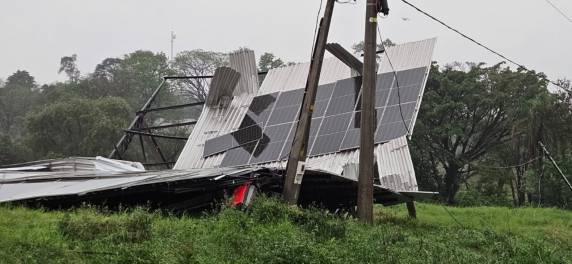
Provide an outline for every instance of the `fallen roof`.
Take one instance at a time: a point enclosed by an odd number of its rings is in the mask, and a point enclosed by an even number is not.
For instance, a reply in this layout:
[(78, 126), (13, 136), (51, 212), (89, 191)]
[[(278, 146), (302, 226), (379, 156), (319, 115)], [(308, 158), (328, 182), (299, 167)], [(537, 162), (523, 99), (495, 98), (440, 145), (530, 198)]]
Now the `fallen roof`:
[(18, 171), (22, 172), (45, 171), (59, 172), (84, 171), (122, 172), (127, 171), (138, 172), (145, 171), (144, 167), (141, 163), (137, 162), (110, 159), (99, 156), (95, 157), (71, 157), (63, 159), (53, 159), (36, 161), (10, 165), (5, 167), (0, 167), (0, 176), (2, 172), (13, 172)]
[(54, 172), (45, 172), (32, 174), (25, 172), (0, 172), (0, 202), (24, 200), (35, 198), (44, 198), (61, 196), (82, 195), (109, 190), (123, 190), (139, 186), (199, 179), (217, 177), (217, 180), (221, 180), (225, 176), (229, 176), (242, 175), (262, 170), (264, 168), (243, 167), (241, 168), (220, 168), (188, 170), (182, 171), (174, 170), (139, 172), (131, 172), (127, 171), (121, 172), (84, 171)]
[[(19, 176), (0, 179), (0, 202), (22, 202), (30, 204), (38, 203), (48, 208), (59, 208), (80, 205), (84, 203), (115, 207), (139, 205), (177, 211), (207, 208), (231, 194), (235, 188), (244, 184), (255, 184), (260, 191), (267, 193), (280, 193), (283, 179), (284, 170), (274, 170), (262, 167), (245, 166), (239, 167), (199, 169), (181, 171), (173, 170), (138, 172), (100, 172), (91, 171), (45, 172), (31, 176), (23, 172), (2, 172), (6, 175)], [(308, 170), (301, 192), (300, 203), (308, 205), (319, 203), (334, 209), (355, 206), (357, 186), (355, 182), (327, 172)], [(375, 184), (375, 202), (387, 205), (405, 202), (420, 196), (431, 197), (435, 193), (411, 192), (396, 192)]]
[[(78, 158), (45, 161), (23, 164), (18, 168), (7, 168), (0, 171), (0, 202), (33, 200), (37, 199), (50, 200), (74, 197), (84, 197), (78, 200), (100, 199), (118, 202), (129, 200), (146, 201), (150, 200), (163, 201), (167, 200), (179, 207), (189, 207), (189, 193), (205, 201), (213, 201), (214, 193), (247, 181), (254, 181), (259, 175), (265, 175), (280, 185), (286, 156), (289, 135), (295, 126), (295, 120), (280, 121), (285, 115), (273, 117), (275, 113), (281, 114), (289, 113), (288, 118), (296, 118), (286, 108), (299, 109), (299, 96), (290, 97), (305, 86), (309, 64), (301, 64), (270, 70), (260, 87), (253, 51), (243, 50), (230, 55), (230, 67), (241, 76), (237, 83), (234, 72), (228, 72), (229, 78), (221, 78), (218, 86), (224, 87), (226, 82), (237, 87), (213, 94), (212, 103), (205, 106), (173, 170), (142, 172), (140, 164), (99, 158)], [(435, 193), (418, 192), (417, 183), (406, 138), (412, 131), (421, 101), (430, 66), (435, 39), (429, 39), (388, 48), (386, 52), (391, 58), (395, 71), (389, 66), (386, 57), (382, 58), (378, 74), (381, 103), (378, 107), (378, 122), (383, 130), (378, 130), (375, 151), (379, 179), (376, 191), (378, 201), (389, 204)], [(354, 201), (356, 174), (354, 165), (358, 162), (359, 150), (355, 144), (344, 145), (351, 132), (359, 129), (350, 126), (359, 110), (359, 78), (353, 78), (355, 73), (342, 62), (334, 58), (324, 60), (319, 91), (332, 90), (324, 100), (323, 116), (316, 116), (316, 124), (324, 124), (316, 127), (313, 143), (334, 133), (343, 134), (343, 139), (325, 141), (337, 146), (326, 151), (310, 151), (306, 173), (314, 177), (305, 177), (302, 191), (307, 199), (320, 201), (321, 197), (335, 202)], [(240, 142), (233, 133), (244, 129), (244, 123), (250, 119), (259, 119), (262, 115), (264, 120), (253, 123), (262, 138), (255, 138), (251, 151), (262, 148), (260, 153), (249, 152), (244, 155), (228, 154), (236, 150), (243, 151), (247, 144), (242, 144), (220, 151), (208, 151), (205, 147), (209, 142), (227, 135), (233, 135), (231, 143)], [(399, 89), (403, 89), (405, 99), (407, 120), (396, 119), (396, 113), (401, 112), (401, 102), (397, 106), (395, 102), (399, 96)], [(270, 144), (281, 144), (277, 154), (268, 160), (257, 154), (268, 152)], [(348, 99), (354, 105), (339, 114), (340, 108), (330, 108), (338, 105), (337, 99), (341, 101)], [(342, 129), (333, 133), (320, 133), (328, 121)], [(269, 102), (263, 102), (260, 113), (252, 109), (260, 106), (253, 102), (257, 98), (271, 98)], [(288, 129), (273, 129), (283, 136), (278, 140), (271, 135), (269, 128), (281, 128), (282, 125)], [(241, 162), (231, 161), (242, 166), (227, 166), (231, 156), (242, 158)], [(220, 103), (221, 97), (230, 98), (231, 90), (234, 97), (227, 103)], [(336, 91), (341, 91), (341, 96), (350, 98), (336, 98)], [(283, 104), (285, 98), (290, 98), (289, 104)], [(245, 137), (251, 137), (253, 133), (248, 132)], [(263, 136), (268, 140), (261, 144)], [(384, 122), (388, 116), (391, 122)], [(333, 192), (339, 187), (340, 193)], [(399, 88), (395, 76), (400, 81)]]
[[(232, 101), (227, 107), (213, 107), (205, 106), (202, 113), (174, 167), (176, 169), (213, 168), (241, 164), (254, 164), (267, 167), (284, 168), (286, 155), (289, 151), (289, 138), (280, 137), (280, 142), (284, 145), (271, 160), (258, 158), (265, 150), (257, 151), (262, 146), (268, 146), (275, 141), (266, 139), (265, 143), (243, 143), (236, 139), (248, 118), (252, 116), (257, 127), (251, 131), (246, 130), (242, 135), (264, 134), (265, 130), (270, 124), (259, 125), (260, 119), (250, 114), (258, 97), (262, 102), (266, 96), (278, 104), (282, 96), (304, 88), (310, 63), (304, 63), (270, 70), (260, 87), (252, 86), (250, 90), (239, 89), (246, 92), (236, 94)], [(386, 56), (382, 56), (379, 71), (380, 89), (387, 89), (387, 93), (379, 93), (387, 98), (382, 109), (390, 109), (390, 104), (399, 94), (394, 76), (397, 75), (403, 93), (407, 96), (408, 88), (416, 87), (409, 96), (414, 99), (392, 107), (391, 113), (395, 114), (397, 110), (408, 111), (412, 114), (406, 119), (408, 130), (404, 127), (403, 122), (394, 115), (385, 116), (392, 121), (392, 127), (378, 131), (379, 139), (375, 149), (380, 181), (384, 187), (402, 191), (417, 191), (417, 183), (407, 143), (406, 136), (412, 132), (430, 67), (435, 38), (422, 41), (407, 43), (387, 48), (386, 52), (390, 58), (396, 73), (394, 74)], [(307, 159), (307, 168), (326, 171), (336, 174), (342, 174), (344, 165), (358, 162), (359, 150), (356, 145), (350, 144), (350, 148), (344, 149), (340, 148), (318, 151)], [(326, 58), (324, 62), (319, 85), (322, 87), (351, 83), (354, 73), (347, 65), (335, 58)], [(241, 74), (241, 79), (252, 79), (252, 69), (243, 66), (253, 64), (244, 62), (253, 58), (251, 51), (242, 51), (232, 55), (231, 67)], [(218, 140), (231, 147), (211, 151), (209, 145)], [(342, 144), (341, 140), (333, 140), (325, 134), (321, 143), (315, 146), (326, 146), (331, 142)], [(356, 129), (351, 130), (338, 132), (345, 139), (352, 131), (352, 137), (356, 138)], [(407, 83), (413, 71), (417, 71), (414, 81)], [(331, 123), (337, 123), (336, 116), (332, 114)], [(379, 113), (380, 119), (386, 114), (384, 110)], [(293, 110), (300, 107), (293, 104)], [(382, 136), (389, 136), (385, 141)], [(354, 104), (358, 96), (356, 92)], [(287, 131), (292, 128), (281, 129)]]

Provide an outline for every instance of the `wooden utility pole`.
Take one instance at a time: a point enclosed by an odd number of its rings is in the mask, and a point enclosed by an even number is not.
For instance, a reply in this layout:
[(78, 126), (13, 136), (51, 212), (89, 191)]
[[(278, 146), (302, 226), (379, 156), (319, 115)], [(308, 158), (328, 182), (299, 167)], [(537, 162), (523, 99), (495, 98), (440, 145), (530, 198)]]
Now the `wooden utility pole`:
[(369, 224), (373, 223), (373, 186), (374, 164), (374, 137), (376, 125), (375, 112), (376, 62), (377, 15), (378, 9), (377, 0), (367, 0), (366, 9), (364, 49), (364, 63), (361, 102), (360, 141), (359, 169), (357, 203), (357, 211), (359, 219), (363, 222)]
[(312, 56), (308, 78), (306, 84), (302, 105), (292, 147), (289, 156), (286, 171), (286, 175), (283, 192), (283, 198), (290, 204), (297, 204), (302, 179), (305, 169), (305, 162), (307, 153), (310, 125), (319, 81), (322, 67), (326, 44), (332, 17), (335, 0), (327, 0), (324, 15), (320, 23), (318, 34)]

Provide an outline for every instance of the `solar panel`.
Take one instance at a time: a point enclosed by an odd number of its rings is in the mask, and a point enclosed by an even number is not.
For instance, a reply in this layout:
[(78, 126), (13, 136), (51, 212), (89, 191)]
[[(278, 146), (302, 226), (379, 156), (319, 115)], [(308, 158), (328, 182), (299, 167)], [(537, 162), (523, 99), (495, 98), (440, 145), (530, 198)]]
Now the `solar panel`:
[[(261, 163), (287, 159), (291, 147), (304, 92), (303, 88), (289, 91), (258, 96), (254, 98), (245, 117), (238, 131), (209, 140), (205, 144), (204, 157), (227, 151), (221, 166), (228, 166)], [(322, 155), (350, 149), (359, 148), (360, 122), (361, 107), (360, 102), (361, 77), (354, 77), (323, 85), (318, 86), (309, 136), (308, 149), (310, 156)], [(376, 89), (376, 119), (378, 124), (375, 135), (375, 143), (383, 143), (407, 134), (407, 130), (401, 116), (402, 114), (406, 124), (410, 127), (419, 98), (427, 68), (423, 67), (396, 72), (399, 87), (398, 91), (395, 74), (391, 73), (379, 74)]]
[(205, 142), (204, 153), (203, 151), (203, 156), (208, 156), (220, 153), (225, 151), (233, 147), (234, 143), (234, 138), (229, 134), (227, 134), (222, 136), (214, 138)]
[(237, 145), (233, 145), (233, 147), (238, 146), (261, 139), (263, 137), (262, 128), (256, 124), (238, 130), (231, 133), (232, 137), (236, 140)]
[(292, 122), (297, 118), (298, 113), (300, 106), (301, 105), (291, 105), (293, 106), (289, 106), (280, 108), (275, 108), (275, 109), (272, 113), (268, 122), (268, 125), (274, 125)]
[(225, 155), (221, 164), (223, 167), (248, 164), (252, 153), (253, 153), (256, 146), (257, 142), (252, 142), (239, 147), (228, 150)]
[(338, 81), (336, 84), (325, 115), (330, 116), (345, 113), (353, 112), (358, 102), (359, 92), (361, 88), (361, 78), (355, 77), (354, 78), (346, 79)]
[(318, 136), (319, 136), (336, 133), (344, 132), (347, 130), (349, 123), (351, 117), (352, 117), (353, 113), (349, 112), (351, 113), (346, 113), (334, 116), (324, 117), (323, 120), (322, 124), (319, 130)]
[(244, 128), (258, 123), (260, 127), (264, 127), (270, 115), (277, 97), (278, 97), (278, 93), (274, 93), (255, 97), (249, 107), (249, 109), (239, 128)]

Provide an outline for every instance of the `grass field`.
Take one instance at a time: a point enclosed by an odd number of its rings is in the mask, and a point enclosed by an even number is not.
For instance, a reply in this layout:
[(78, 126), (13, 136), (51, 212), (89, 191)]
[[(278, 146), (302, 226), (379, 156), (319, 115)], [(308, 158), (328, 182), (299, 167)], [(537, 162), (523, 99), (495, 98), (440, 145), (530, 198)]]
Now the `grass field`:
[(87, 208), (67, 212), (30, 209), (19, 207), (0, 207), (0, 263), (346, 263), (572, 263), (572, 212), (547, 208), (529, 208), (513, 209), (496, 207), (446, 208), (458, 221), (457, 223), (441, 205), (418, 204), (418, 220), (407, 219), (404, 206), (376, 208), (376, 225), (366, 227), (349, 216), (335, 216), (317, 209), (304, 210), (288, 207), (272, 199), (260, 199), (246, 211), (227, 208), (220, 212), (199, 216), (168, 216), (139, 209), (127, 212), (113, 213)]

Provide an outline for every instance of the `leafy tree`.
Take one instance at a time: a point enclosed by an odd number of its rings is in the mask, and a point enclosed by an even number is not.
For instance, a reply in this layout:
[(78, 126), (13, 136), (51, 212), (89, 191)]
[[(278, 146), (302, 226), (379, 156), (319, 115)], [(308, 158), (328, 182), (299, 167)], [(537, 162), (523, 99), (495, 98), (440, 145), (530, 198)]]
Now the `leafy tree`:
[(97, 79), (104, 79), (111, 82), (115, 76), (116, 73), (120, 67), (122, 62), (122, 60), (118, 58), (106, 58), (99, 64), (96, 67), (93, 74), (93, 77)]
[(7, 80), (5, 84), (5, 88), (18, 88), (31, 90), (35, 88), (36, 88), (36, 83), (34, 77), (30, 75), (27, 71), (18, 70), (13, 74), (7, 78)]
[[(171, 65), (178, 76), (206, 76), (213, 75), (216, 69), (216, 68), (228, 65), (228, 55), (224, 53), (203, 50), (199, 49), (195, 50), (185, 51), (178, 53)], [(176, 89), (185, 97), (187, 101), (205, 101), (208, 93), (208, 89), (210, 81), (209, 79), (191, 79), (179, 81), (175, 84)]]
[(10, 137), (8, 135), (4, 135), (0, 134), (0, 166), (5, 165), (19, 163), (23, 162), (27, 160), (30, 154), (28, 149), (19, 142), (15, 141)]
[(265, 72), (271, 69), (285, 66), (286, 65), (282, 60), (282, 59), (275, 57), (275, 55), (271, 53), (265, 52), (260, 58), (259, 60), (258, 67), (260, 71)]
[(132, 110), (124, 99), (109, 97), (95, 100), (83, 99), (75, 99), (50, 105), (39, 111), (35, 111), (27, 115), (25, 124), (28, 130), (27, 142), (37, 158), (48, 156), (61, 157), (79, 155), (85, 156), (106, 155), (122, 134), (122, 130), (127, 126), (129, 118), (132, 114)]
[[(540, 186), (543, 191), (540, 198), (542, 205), (549, 206), (558, 206), (569, 209), (572, 209), (572, 192), (562, 178), (560, 174), (550, 161), (545, 160), (545, 174)], [(556, 161), (567, 176), (569, 180), (571, 180), (570, 175), (572, 175), (572, 154), (568, 152), (568, 154), (558, 156)]]
[(522, 95), (534, 96), (534, 90), (545, 89), (546, 83), (541, 76), (521, 70), (514, 72), (500, 64), (485, 68), (483, 64), (468, 64), (468, 71), (454, 66), (446, 67), (442, 70), (434, 63), (425, 92), (424, 101), (421, 107), (413, 142), (417, 151), (427, 152), (416, 155), (431, 161), (424, 164), (433, 164), (433, 171), (442, 171), (436, 176), (439, 183), (440, 192), (448, 203), (454, 203), (456, 194), (461, 184), (473, 175), (470, 164), (479, 161), (486, 154), (498, 145), (506, 142), (510, 139), (513, 125), (519, 117), (519, 106), (522, 102)]
[(65, 72), (71, 82), (75, 82), (74, 83), (78, 81), (80, 77), (80, 72), (76, 64), (77, 60), (77, 56), (78, 55), (74, 54), (70, 56), (65, 56), (61, 58), (60, 63), (60, 67), (58, 71), (58, 73), (60, 73)]
[[(383, 50), (388, 47), (392, 47), (397, 45), (392, 41), (389, 39), (387, 39), (382, 42), (383, 43), (378, 43), (377, 46), (377, 50)], [(354, 54), (362, 54), (364, 51), (364, 43), (362, 40), (361, 42), (354, 44), (352, 47)]]
[(8, 77), (4, 88), (0, 89), (0, 133), (17, 137), (22, 133), (21, 120), (26, 113), (35, 106), (38, 94), (36, 83), (33, 77), (26, 71), (17, 71), (17, 72)]
[[(172, 75), (173, 71), (169, 67), (167, 58), (165, 54), (139, 50), (124, 56), (115, 72), (112, 85), (114, 89), (113, 96), (118, 96), (124, 98), (128, 101), (132, 108), (137, 109), (143, 105), (152, 94), (162, 81), (163, 76)], [(174, 100), (173, 95), (167, 88), (161, 96), (162, 102), (168, 102)]]

